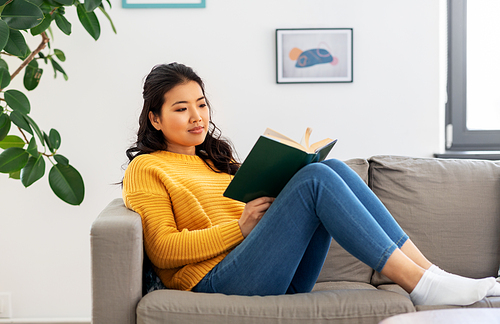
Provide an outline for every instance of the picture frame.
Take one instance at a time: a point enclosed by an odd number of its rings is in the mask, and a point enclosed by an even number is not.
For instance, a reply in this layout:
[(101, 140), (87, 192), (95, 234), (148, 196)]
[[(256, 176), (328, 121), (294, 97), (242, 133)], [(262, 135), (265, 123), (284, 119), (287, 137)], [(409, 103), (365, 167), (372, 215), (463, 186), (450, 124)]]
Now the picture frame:
[(122, 0), (122, 7), (125, 8), (206, 8), (206, 0)]
[(276, 83), (344, 83), (353, 82), (353, 28), (309, 28), (307, 29), (276, 29)]

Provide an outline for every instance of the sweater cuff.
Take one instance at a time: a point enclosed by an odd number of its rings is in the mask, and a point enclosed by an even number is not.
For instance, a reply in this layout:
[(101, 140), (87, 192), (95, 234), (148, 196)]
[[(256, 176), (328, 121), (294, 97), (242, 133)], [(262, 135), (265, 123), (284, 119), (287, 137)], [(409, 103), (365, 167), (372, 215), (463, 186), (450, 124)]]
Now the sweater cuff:
[(224, 244), (230, 249), (237, 245), (238, 244), (243, 241), (244, 238), (241, 232), (241, 230), (237, 220), (236, 220), (220, 225), (220, 230)]

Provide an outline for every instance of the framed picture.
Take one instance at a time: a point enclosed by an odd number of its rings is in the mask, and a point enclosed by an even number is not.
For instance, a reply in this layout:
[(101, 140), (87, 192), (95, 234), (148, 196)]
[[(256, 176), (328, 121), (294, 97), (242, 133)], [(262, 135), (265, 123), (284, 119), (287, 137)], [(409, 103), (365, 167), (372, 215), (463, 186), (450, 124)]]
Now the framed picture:
[(343, 82), (353, 82), (353, 28), (323, 28), (319, 29), (276, 29), (276, 59), (277, 63), (276, 80), (277, 83), (320, 83)]
[(205, 8), (205, 0), (122, 0), (122, 7), (125, 8)]

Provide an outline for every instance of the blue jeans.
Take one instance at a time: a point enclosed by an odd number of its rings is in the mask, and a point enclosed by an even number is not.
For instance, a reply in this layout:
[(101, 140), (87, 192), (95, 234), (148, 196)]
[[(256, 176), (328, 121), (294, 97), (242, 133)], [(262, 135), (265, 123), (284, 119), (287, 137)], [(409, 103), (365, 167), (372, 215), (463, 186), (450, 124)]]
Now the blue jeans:
[(390, 255), (404, 244), (408, 238), (389, 212), (359, 176), (343, 162), (336, 160), (328, 160), (323, 162), (310, 164), (299, 171), (289, 182), (251, 233), (194, 287), (192, 291), (241, 295), (278, 295), (288, 293), (298, 293), (311, 291), (318, 277), (327, 254), (332, 237), (346, 250), (354, 256), (377, 271), (381, 271)]

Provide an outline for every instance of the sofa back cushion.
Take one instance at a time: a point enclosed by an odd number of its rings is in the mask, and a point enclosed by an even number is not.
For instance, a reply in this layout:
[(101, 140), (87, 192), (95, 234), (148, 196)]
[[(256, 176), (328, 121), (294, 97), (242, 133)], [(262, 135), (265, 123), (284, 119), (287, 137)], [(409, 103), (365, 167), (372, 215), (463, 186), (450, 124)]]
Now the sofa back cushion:
[[(370, 267), (358, 260), (346, 251), (334, 240), (332, 240), (328, 254), (317, 282), (340, 281), (352, 281), (370, 283), (373, 271)], [(344, 162), (352, 169), (368, 184), (368, 161), (364, 159), (352, 159)]]
[[(377, 156), (370, 159), (369, 185), (389, 210), (400, 225), (429, 260), (445, 270), (462, 275), (476, 278), (497, 275), (500, 263), (500, 162), (473, 160), (451, 160), (427, 158), (417, 158), (386, 156)], [(376, 285), (390, 281), (375, 271), (372, 283)]]

